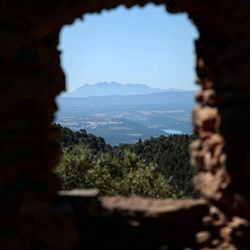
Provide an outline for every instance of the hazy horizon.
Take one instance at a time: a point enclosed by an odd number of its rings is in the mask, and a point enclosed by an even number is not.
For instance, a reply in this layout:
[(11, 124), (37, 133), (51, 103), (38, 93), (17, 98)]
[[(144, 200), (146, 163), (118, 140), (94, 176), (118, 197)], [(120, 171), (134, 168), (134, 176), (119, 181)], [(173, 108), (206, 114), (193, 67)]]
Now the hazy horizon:
[(77, 21), (72, 25), (63, 27), (60, 37), (60, 44), (59, 48), (62, 52), (62, 66), (65, 72), (68, 92), (70, 92), (85, 84), (95, 84), (99, 82), (118, 82), (122, 84), (130, 83), (133, 84), (144, 84), (154, 88), (166, 89), (195, 90), (195, 78), (194, 63), (195, 59), (194, 50), (194, 40), (198, 35), (197, 31), (188, 19), (186, 15), (171, 15), (166, 12), (163, 6), (155, 6), (150, 4), (143, 8), (135, 7), (129, 10), (121, 7), (111, 11), (104, 11), (100, 14), (89, 14), (84, 17), (84, 21)]
[(195, 89), (189, 89), (173, 88), (174, 87), (167, 88), (167, 86), (163, 86), (163, 88), (155, 87), (145, 83), (134, 83), (128, 82), (122, 83), (114, 81), (101, 81), (103, 82), (91, 83), (85, 83), (81, 85), (80, 85), (70, 92), (68, 90), (68, 93), (71, 93), (83, 87), (84, 86), (88, 86), (86, 85), (92, 86), (102, 84), (109, 84), (109, 85), (113, 84), (117, 84), (125, 86), (136, 85), (146, 86), (153, 89), (156, 89), (170, 91), (174, 90), (181, 91), (192, 91)]

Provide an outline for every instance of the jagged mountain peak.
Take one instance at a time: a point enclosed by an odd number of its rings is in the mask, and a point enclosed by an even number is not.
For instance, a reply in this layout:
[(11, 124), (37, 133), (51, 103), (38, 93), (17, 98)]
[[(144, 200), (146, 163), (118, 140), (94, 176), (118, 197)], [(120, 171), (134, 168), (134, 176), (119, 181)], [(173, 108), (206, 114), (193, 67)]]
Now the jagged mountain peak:
[(101, 96), (105, 96), (122, 95), (126, 96), (127, 95), (140, 95), (156, 93), (162, 92), (166, 91), (166, 90), (158, 88), (153, 88), (145, 84), (131, 83), (122, 84), (117, 82), (98, 82), (100, 83), (92, 84), (85, 84), (78, 88), (74, 91), (68, 94), (66, 94), (66, 97), (80, 97)]

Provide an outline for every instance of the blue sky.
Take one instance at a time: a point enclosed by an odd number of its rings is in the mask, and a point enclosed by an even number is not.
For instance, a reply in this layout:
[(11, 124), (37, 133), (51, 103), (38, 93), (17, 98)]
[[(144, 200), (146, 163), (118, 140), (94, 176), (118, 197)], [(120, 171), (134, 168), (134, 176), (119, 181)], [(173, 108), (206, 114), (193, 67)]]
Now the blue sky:
[(155, 6), (150, 4), (143, 8), (135, 7), (128, 10), (122, 7), (109, 11), (104, 11), (100, 14), (91, 14), (84, 16), (84, 21), (76, 20), (73, 25), (65, 26), (61, 31), (59, 48), (62, 52), (62, 65), (66, 75), (67, 87), (67, 91), (72, 91), (84, 84), (92, 84), (105, 81), (109, 82), (113, 81), (123, 83), (141, 83), (157, 88), (174, 88), (190, 90), (196, 89), (194, 83), (195, 79), (194, 64), (195, 60), (194, 47), (194, 41), (198, 36), (197, 30), (184, 14), (173, 15), (166, 12), (164, 6)]

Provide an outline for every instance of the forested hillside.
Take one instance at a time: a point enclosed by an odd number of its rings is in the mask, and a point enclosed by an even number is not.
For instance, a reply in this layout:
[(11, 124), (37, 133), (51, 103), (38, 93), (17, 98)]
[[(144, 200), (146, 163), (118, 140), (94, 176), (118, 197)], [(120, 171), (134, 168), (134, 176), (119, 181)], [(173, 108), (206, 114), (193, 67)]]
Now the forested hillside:
[(80, 144), (88, 146), (90, 149), (96, 152), (104, 152), (111, 151), (112, 149), (111, 145), (106, 144), (104, 139), (102, 137), (98, 137), (92, 134), (86, 132), (86, 130), (82, 129), (78, 131), (73, 131), (69, 128), (65, 127), (63, 127), (59, 124), (54, 124), (54, 128), (55, 126), (60, 132), (60, 138), (59, 143), (63, 149), (75, 146), (76, 145)]
[(171, 135), (169, 136), (161, 136), (157, 138), (152, 138), (144, 141), (140, 140), (135, 144), (131, 144), (121, 145), (117, 147), (114, 147), (114, 152), (119, 155), (123, 154), (124, 150), (128, 150), (136, 154), (140, 159), (144, 160), (147, 164), (152, 163), (156, 164), (158, 171), (165, 176), (171, 179), (171, 184), (175, 186), (181, 192), (186, 196), (196, 196), (193, 187), (192, 179), (194, 175), (194, 168), (190, 164), (189, 147), (190, 143), (196, 138), (194, 136), (186, 135)]
[(62, 147), (63, 154), (61, 163), (57, 167), (55, 171), (60, 178), (63, 189), (86, 188), (99, 188), (101, 195), (137, 195), (168, 198), (197, 197), (197, 193), (193, 190), (192, 179), (194, 172), (193, 168), (190, 166), (188, 148), (190, 143), (194, 138), (194, 136), (185, 135), (161, 136), (157, 138), (152, 138), (144, 141), (140, 140), (135, 144), (123, 144), (113, 147), (105, 143), (104, 139), (87, 133), (84, 129), (76, 132), (59, 125), (54, 125), (61, 130), (61, 138), (59, 142)]

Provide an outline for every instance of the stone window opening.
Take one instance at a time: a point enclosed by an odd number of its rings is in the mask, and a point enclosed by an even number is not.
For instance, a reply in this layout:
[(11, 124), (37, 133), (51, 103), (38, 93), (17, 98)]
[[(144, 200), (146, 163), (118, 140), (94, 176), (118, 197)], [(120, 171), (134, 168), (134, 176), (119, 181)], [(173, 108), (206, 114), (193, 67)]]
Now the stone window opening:
[[(198, 35), (191, 23), (184, 15), (174, 15), (168, 16), (164, 5), (155, 6), (148, 4), (142, 9), (137, 7), (127, 10), (124, 8), (118, 7), (111, 11), (103, 12), (97, 15), (86, 15), (83, 17), (84, 21), (76, 21), (74, 25), (66, 26), (62, 29), (60, 37), (60, 46), (62, 67), (66, 75), (67, 89), (73, 90), (74, 82), (88, 83), (87, 79), (93, 77), (98, 76), (96, 82), (120, 82), (125, 83), (117, 73), (117, 70), (127, 80), (126, 83), (146, 83), (155, 77), (165, 84), (161, 87), (181, 89), (192, 88), (195, 79), (194, 68), (195, 57), (193, 45), (194, 40)], [(59, 107), (60, 119), (57, 120), (64, 126), (68, 126), (74, 130), (87, 129), (88, 133), (91, 133), (97, 136), (103, 136), (96, 128), (89, 127), (87, 121), (85, 124), (86, 115), (74, 112), (69, 114), (68, 108), (63, 102), (63, 97), (59, 102)], [(193, 170), (187, 163), (182, 167), (187, 168), (186, 174), (181, 177), (183, 183), (175, 179), (171, 181), (175, 191), (170, 197), (175, 196), (174, 193), (179, 197), (196, 197), (199, 195), (195, 193), (190, 175)], [(194, 96), (191, 92), (189, 103), (182, 105), (180, 109), (185, 109), (186, 115), (179, 118), (190, 119), (183, 124), (184, 128), (183, 134), (192, 134), (191, 123), (191, 112)], [(107, 134), (106, 142), (114, 146), (113, 142), (118, 137), (124, 136), (124, 143), (132, 143), (126, 134), (126, 131), (120, 130), (114, 130), (113, 139)], [(93, 121), (104, 123), (109, 117), (113, 121), (118, 119), (113, 115), (109, 114), (108, 118), (100, 118), (96, 119), (91, 116)], [(127, 27), (122, 23), (130, 17), (135, 21), (128, 32)], [(136, 75), (143, 75), (145, 71), (152, 71), (145, 80), (140, 80)], [(111, 19), (115, 22), (121, 24), (113, 27), (105, 28)], [(97, 105), (94, 112), (111, 112)], [(158, 129), (159, 133), (152, 131), (152, 137), (158, 137), (165, 134)], [(112, 43), (112, 39), (120, 41), (121, 45), (116, 47)], [(130, 75), (126, 77), (122, 69), (126, 72), (132, 71), (131, 75), (135, 77), (134, 81)], [(87, 111), (88, 104), (81, 104), (83, 112)], [(171, 110), (172, 104), (165, 104), (165, 110)], [(128, 51), (129, 55), (123, 59), (123, 50)], [(178, 123), (178, 117), (177, 118), (172, 116), (170, 121)], [(151, 63), (143, 62), (147, 58), (143, 54), (148, 54), (148, 59)], [(91, 23), (97, 29), (93, 32), (90, 28)], [(168, 128), (178, 130), (178, 124)], [(177, 185), (179, 190), (181, 186), (185, 186), (183, 190), (177, 192)], [(127, 107), (127, 111), (123, 106), (124, 111), (130, 112), (131, 107)], [(182, 156), (186, 159), (188, 152), (184, 152)], [(176, 80), (181, 71), (182, 79)], [(157, 19), (145, 22), (145, 18)], [(137, 61), (138, 67), (134, 66), (133, 61)], [(136, 136), (133, 141), (138, 141), (140, 137)], [(177, 81), (184, 83), (176, 86)], [(166, 179), (166, 183), (171, 182), (163, 174)], [(169, 51), (176, 51), (175, 56)], [(173, 175), (175, 170), (168, 170)], [(60, 112), (60, 103), (62, 110), (67, 113)], [(105, 37), (104, 33), (108, 33), (109, 37)], [(147, 30), (147, 36), (145, 31), (139, 31), (143, 29)], [(164, 114), (162, 114), (160, 119), (164, 119)], [(132, 118), (131, 122), (138, 122)], [(159, 73), (165, 76), (158, 77)], [(157, 13), (162, 18), (157, 18)], [(140, 16), (135, 20), (135, 15)], [(94, 53), (96, 49), (100, 53)], [(93, 58), (92, 59), (90, 51), (92, 51)], [(105, 67), (105, 73), (101, 68)], [(144, 58), (139, 60), (140, 55)], [(161, 34), (165, 32), (168, 36)], [(127, 42), (122, 43), (121, 39)], [(172, 85), (167, 87), (167, 83)], [(166, 46), (163, 46), (163, 40)], [(112, 60), (113, 64), (108, 62)], [(125, 19), (125, 15), (129, 16)], [(94, 68), (94, 76), (92, 72)], [(178, 102), (182, 103), (182, 99)], [(91, 105), (90, 109), (94, 109)], [(142, 126), (146, 126), (142, 122)], [(109, 65), (108, 68), (105, 63)], [(100, 28), (96, 25), (99, 24)]]
[[(249, 249), (249, 164), (249, 119), (247, 115), (249, 111), (249, 47), (249, 13), (250, 5), (249, 1), (210, 1), (163, 0), (147, 1), (143, 0), (79, 1), (30, 1), (7, 2), (0, 0), (1, 33), (0, 62), (2, 69), (0, 79), (2, 83), (0, 112), (2, 118), (0, 144), (2, 148), (0, 162), (1, 214), (1, 232), (0, 245), (2, 249), (147, 249), (233, 249)], [(131, 7), (137, 4), (141, 6), (149, 2), (166, 4), (169, 13), (187, 13), (199, 30), (200, 36), (195, 43), (197, 58), (196, 64), (197, 82), (201, 87), (196, 96), (198, 104), (193, 113), (193, 127), (199, 138), (191, 147), (193, 165), (199, 170), (194, 181), (197, 189), (201, 192), (203, 200), (178, 201), (166, 200), (162, 203), (155, 203), (149, 199), (143, 199), (138, 202), (115, 197), (109, 199), (97, 198), (95, 194), (86, 192), (58, 193), (59, 185), (51, 170), (59, 160), (58, 132), (51, 126), (56, 109), (55, 98), (65, 87), (65, 79), (60, 64), (59, 53), (57, 49), (59, 32), (63, 25), (71, 23), (77, 18), (86, 13), (99, 12), (104, 9), (111, 9), (121, 4)]]

